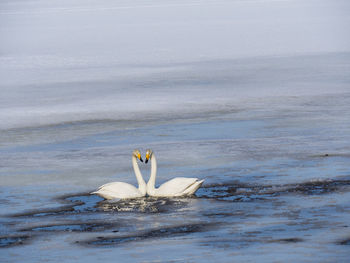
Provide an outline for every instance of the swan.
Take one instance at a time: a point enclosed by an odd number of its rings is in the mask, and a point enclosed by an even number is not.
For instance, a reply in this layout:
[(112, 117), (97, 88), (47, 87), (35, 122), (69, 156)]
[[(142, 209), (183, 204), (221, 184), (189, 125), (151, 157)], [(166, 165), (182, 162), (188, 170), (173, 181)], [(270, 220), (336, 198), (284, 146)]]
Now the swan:
[(106, 199), (122, 199), (133, 198), (144, 197), (146, 194), (146, 184), (143, 178), (138, 165), (137, 160), (138, 158), (142, 162), (141, 154), (139, 150), (134, 150), (132, 154), (132, 163), (133, 167), (138, 183), (138, 188), (130, 184), (122, 182), (113, 182), (105, 184), (101, 186), (95, 191), (90, 194), (96, 194)]
[(157, 168), (156, 157), (152, 150), (148, 149), (146, 153), (145, 163), (147, 163), (150, 158), (151, 162), (151, 173), (150, 178), (147, 184), (147, 193), (149, 196), (162, 197), (171, 197), (188, 196), (194, 194), (202, 184), (205, 180), (198, 180), (198, 178), (193, 178), (177, 177), (166, 182), (161, 185), (157, 188), (155, 188), (155, 184)]

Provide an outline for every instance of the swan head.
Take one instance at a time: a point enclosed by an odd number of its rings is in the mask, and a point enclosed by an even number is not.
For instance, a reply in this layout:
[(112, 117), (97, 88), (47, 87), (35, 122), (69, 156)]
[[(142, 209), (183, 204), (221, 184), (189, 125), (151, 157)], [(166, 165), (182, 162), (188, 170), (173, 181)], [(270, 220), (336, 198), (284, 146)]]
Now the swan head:
[(136, 148), (133, 152), (133, 156), (140, 160), (142, 162), (143, 162), (140, 151), (137, 149)]
[(152, 157), (153, 151), (151, 149), (147, 149), (146, 152), (145, 162), (146, 164), (151, 157)]

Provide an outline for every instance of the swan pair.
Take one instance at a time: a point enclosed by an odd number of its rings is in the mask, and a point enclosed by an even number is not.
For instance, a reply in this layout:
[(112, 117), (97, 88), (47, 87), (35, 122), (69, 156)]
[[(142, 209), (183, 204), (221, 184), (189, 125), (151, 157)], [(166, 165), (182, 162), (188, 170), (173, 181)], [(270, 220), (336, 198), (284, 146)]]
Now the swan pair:
[(158, 188), (155, 188), (155, 184), (157, 168), (156, 157), (152, 150), (148, 149), (146, 152), (145, 164), (150, 160), (151, 162), (151, 173), (150, 178), (147, 184), (145, 182), (140, 171), (137, 161), (138, 158), (142, 163), (143, 161), (139, 150), (134, 150), (132, 154), (132, 163), (136, 178), (138, 182), (138, 188), (137, 188), (130, 184), (122, 182), (113, 182), (105, 184), (99, 187), (97, 191), (90, 193), (92, 194), (96, 194), (106, 199), (120, 199), (144, 197), (146, 193), (150, 196), (161, 197), (171, 197), (188, 196), (194, 194), (202, 184), (204, 180), (199, 180), (196, 178), (190, 178), (178, 177), (168, 181), (163, 184)]

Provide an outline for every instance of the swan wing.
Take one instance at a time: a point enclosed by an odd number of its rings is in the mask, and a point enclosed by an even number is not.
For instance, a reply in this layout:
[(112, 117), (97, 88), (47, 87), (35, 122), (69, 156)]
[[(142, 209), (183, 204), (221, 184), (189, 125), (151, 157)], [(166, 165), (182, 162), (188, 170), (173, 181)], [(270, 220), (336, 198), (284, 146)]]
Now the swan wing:
[(170, 180), (162, 184), (156, 191), (157, 191), (157, 195), (166, 196), (176, 196), (187, 195), (192, 194), (189, 192), (188, 194), (186, 190), (196, 183), (199, 182), (197, 178), (176, 177), (176, 178)]
[(103, 185), (99, 187), (97, 191), (90, 193), (92, 194), (96, 194), (102, 197), (107, 199), (111, 199), (120, 198), (120, 199), (131, 198), (141, 197), (143, 196), (139, 190), (134, 186), (130, 184), (122, 182), (112, 182)]

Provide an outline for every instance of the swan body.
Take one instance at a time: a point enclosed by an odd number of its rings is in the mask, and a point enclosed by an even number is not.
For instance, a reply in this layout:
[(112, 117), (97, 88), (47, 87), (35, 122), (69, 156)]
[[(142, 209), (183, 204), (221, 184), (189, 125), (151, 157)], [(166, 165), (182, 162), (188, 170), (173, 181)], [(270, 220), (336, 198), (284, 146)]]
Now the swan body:
[(193, 178), (177, 177), (166, 182), (161, 185), (157, 188), (155, 188), (155, 182), (157, 169), (157, 165), (155, 156), (152, 150), (147, 150), (146, 154), (146, 158), (145, 162), (147, 163), (150, 158), (151, 162), (151, 175), (149, 180), (147, 184), (147, 193), (149, 196), (162, 197), (173, 197), (188, 196), (194, 194), (202, 184), (205, 180), (198, 180), (197, 178)]
[(106, 199), (123, 199), (143, 197), (146, 195), (146, 184), (143, 178), (137, 163), (137, 159), (142, 160), (139, 150), (134, 150), (132, 157), (132, 163), (133, 167), (138, 183), (139, 187), (137, 188), (130, 184), (122, 182), (113, 182), (105, 184), (101, 186), (95, 191), (90, 194), (96, 194)]
[(119, 199), (136, 198), (145, 196), (146, 193), (142, 193), (139, 189), (132, 185), (124, 182), (112, 182), (103, 185), (99, 187), (97, 191), (90, 193), (92, 194), (96, 194), (106, 199)]

